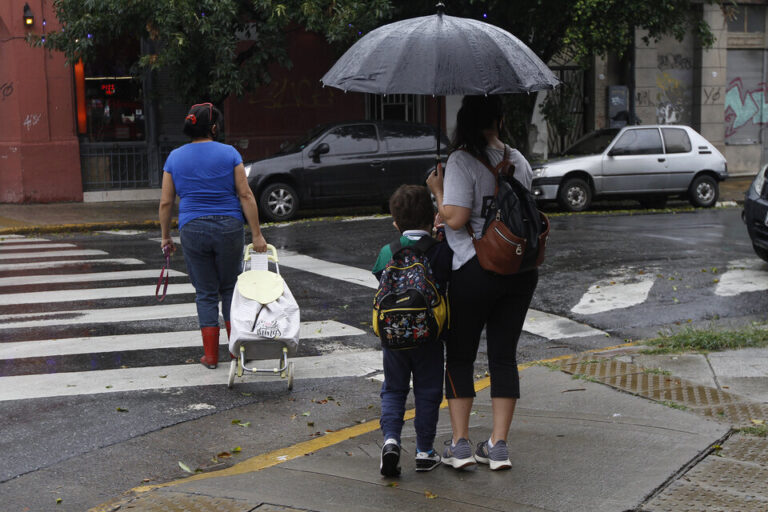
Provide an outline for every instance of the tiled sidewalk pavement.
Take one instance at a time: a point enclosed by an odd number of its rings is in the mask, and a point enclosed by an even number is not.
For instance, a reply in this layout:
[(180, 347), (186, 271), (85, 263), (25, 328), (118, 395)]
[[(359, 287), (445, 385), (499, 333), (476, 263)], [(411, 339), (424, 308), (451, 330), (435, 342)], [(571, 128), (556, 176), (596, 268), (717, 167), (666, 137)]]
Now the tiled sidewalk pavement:
[(632, 355), (625, 352), (610, 354), (587, 354), (546, 365), (585, 380), (601, 383), (622, 391), (730, 424), (732, 428), (731, 434), (720, 444), (713, 445), (709, 452), (683, 469), (653, 494), (639, 510), (651, 512), (680, 512), (706, 510), (766, 512), (768, 505), (768, 438), (739, 433), (740, 429), (768, 424), (768, 405), (756, 402), (738, 395), (676, 377), (655, 369), (647, 369), (631, 363)]

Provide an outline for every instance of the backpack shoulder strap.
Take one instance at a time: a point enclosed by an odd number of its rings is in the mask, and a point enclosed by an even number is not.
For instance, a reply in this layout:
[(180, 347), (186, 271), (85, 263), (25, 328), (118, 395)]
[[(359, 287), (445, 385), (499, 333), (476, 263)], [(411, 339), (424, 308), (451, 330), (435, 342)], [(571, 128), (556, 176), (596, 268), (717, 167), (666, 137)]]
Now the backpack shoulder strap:
[(389, 244), (390, 251), (391, 253), (391, 257), (395, 257), (394, 256), (399, 250), (403, 248), (400, 238), (399, 236), (398, 238)]
[(432, 247), (438, 243), (432, 236), (426, 235), (420, 238), (412, 247), (421, 253), (426, 254)]

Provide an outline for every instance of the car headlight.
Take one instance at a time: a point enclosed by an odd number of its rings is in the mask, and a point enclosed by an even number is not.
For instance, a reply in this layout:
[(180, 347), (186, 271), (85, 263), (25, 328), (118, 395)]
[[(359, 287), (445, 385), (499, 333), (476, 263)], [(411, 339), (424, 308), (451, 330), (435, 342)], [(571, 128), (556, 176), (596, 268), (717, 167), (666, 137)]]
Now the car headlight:
[(543, 166), (544, 167), (537, 167), (532, 169), (534, 177), (541, 177), (545, 175), (547, 167)]
[(249, 177), (250, 174), (252, 169), (252, 164), (244, 165), (246, 177)]
[(764, 169), (759, 172), (755, 178), (753, 182), (753, 189), (758, 196), (761, 195), (765, 181), (765, 175), (768, 169)]

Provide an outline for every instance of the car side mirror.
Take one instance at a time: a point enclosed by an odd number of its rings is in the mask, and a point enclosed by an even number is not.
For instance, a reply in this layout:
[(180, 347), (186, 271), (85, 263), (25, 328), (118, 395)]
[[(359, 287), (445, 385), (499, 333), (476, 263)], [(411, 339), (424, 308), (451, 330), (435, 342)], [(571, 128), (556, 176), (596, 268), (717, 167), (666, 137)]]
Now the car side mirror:
[(330, 150), (328, 143), (321, 143), (311, 150), (308, 155), (312, 158), (315, 163), (320, 163), (320, 155), (327, 154)]

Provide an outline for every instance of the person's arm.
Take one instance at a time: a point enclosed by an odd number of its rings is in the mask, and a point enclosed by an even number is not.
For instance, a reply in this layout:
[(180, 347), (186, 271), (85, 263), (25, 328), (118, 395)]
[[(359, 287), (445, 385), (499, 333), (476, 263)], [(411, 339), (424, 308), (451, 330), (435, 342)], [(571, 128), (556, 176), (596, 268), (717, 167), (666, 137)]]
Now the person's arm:
[(427, 180), (427, 185), (435, 197), (437, 204), (439, 214), (442, 219), (444, 224), (455, 230), (459, 229), (466, 225), (470, 218), (472, 209), (454, 205), (444, 205), (443, 200), (444, 192), (443, 188), (444, 176), (442, 165), (438, 165), (437, 169), (431, 173)]
[(257, 203), (248, 183), (243, 163), (239, 163), (234, 169), (235, 187), (245, 217), (251, 229), (252, 240), (254, 251), (259, 252), (265, 252), (267, 249), (267, 243), (262, 234), (260, 228)]
[(175, 252), (175, 247), (170, 232), (170, 227), (173, 207), (176, 195), (175, 187), (171, 174), (167, 172), (163, 172), (163, 176), (160, 202), (159, 207), (159, 219), (161, 230), (161, 247), (170, 246), (171, 253)]

